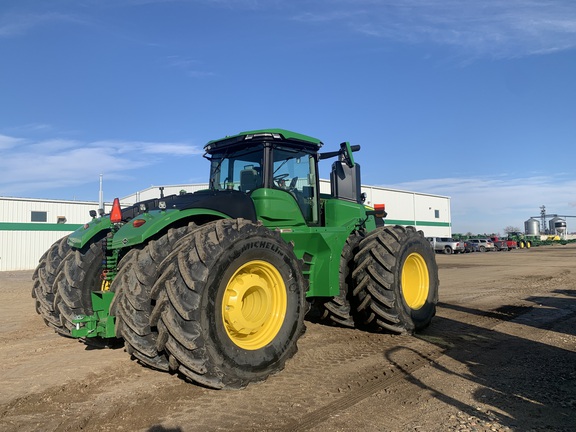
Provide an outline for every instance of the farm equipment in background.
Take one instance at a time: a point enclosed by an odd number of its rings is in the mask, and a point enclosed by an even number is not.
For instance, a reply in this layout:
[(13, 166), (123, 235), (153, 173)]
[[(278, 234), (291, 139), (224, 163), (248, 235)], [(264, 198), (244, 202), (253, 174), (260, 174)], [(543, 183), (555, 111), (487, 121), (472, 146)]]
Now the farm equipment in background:
[(545, 244), (550, 244), (549, 242), (541, 240), (541, 236), (531, 235), (527, 235), (523, 233), (519, 232), (509, 232), (507, 235), (507, 240), (515, 242), (517, 246), (517, 248), (522, 249), (526, 248), (527, 249)]
[(529, 235), (519, 232), (510, 232), (507, 236), (506, 241), (515, 244), (517, 248), (522, 249), (527, 249), (538, 246), (551, 245), (563, 245), (575, 242), (576, 240), (572, 239), (564, 239), (557, 235)]
[[(41, 259), (32, 279), (36, 310), (50, 327), (62, 335), (93, 341), (123, 341), (126, 351), (141, 363), (163, 371), (177, 372), (191, 381), (210, 388), (240, 388), (282, 369), (297, 349), (297, 340), (305, 330), (304, 318), (368, 330), (410, 333), (427, 327), (435, 313), (438, 296), (438, 271), (433, 251), (423, 234), (412, 227), (384, 226), (384, 205), (366, 206), (360, 188), (360, 169), (352, 154), (361, 148), (343, 142), (337, 151), (321, 153), (321, 140), (281, 129), (250, 131), (208, 142), (204, 152), (210, 163), (209, 189), (143, 201), (122, 209), (116, 198), (110, 214), (97, 216), (78, 230), (53, 245)], [(337, 157), (331, 168), (331, 194), (321, 194), (319, 190), (318, 160)]]

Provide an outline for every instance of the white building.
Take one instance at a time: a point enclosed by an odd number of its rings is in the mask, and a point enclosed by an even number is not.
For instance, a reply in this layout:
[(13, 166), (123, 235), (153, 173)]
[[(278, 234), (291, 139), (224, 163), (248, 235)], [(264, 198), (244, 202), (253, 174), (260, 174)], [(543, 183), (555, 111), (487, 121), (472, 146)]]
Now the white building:
[[(90, 220), (89, 211), (98, 209), (98, 202), (54, 200), (0, 197), (0, 271), (15, 270), (30, 270), (35, 268), (44, 252), (57, 240), (75, 230)], [(367, 193), (366, 205), (371, 205), (384, 203), (388, 214), (385, 220), (387, 225), (411, 225), (424, 232), (426, 236), (434, 236), (447, 237), (451, 236), (450, 197), (410, 192), (374, 186), (362, 186), (362, 192)], [(121, 199), (122, 206), (130, 205), (138, 201), (160, 197), (159, 187), (151, 187)], [(163, 192), (165, 196), (179, 193), (183, 190), (191, 192), (207, 188), (207, 184), (165, 186)], [(321, 193), (330, 193), (330, 181), (321, 179)]]
[[(385, 203), (387, 215), (384, 222), (388, 225), (394, 225), (413, 226), (424, 232), (427, 237), (451, 237), (452, 231), (450, 197), (406, 191), (374, 186), (362, 186), (361, 190), (367, 195), (366, 204), (372, 206), (379, 203)], [(327, 181), (328, 192), (330, 187)]]
[(34, 269), (43, 253), (57, 240), (70, 233), (90, 220), (89, 211), (98, 209), (98, 202), (50, 200), (6, 197), (0, 197), (0, 271), (11, 270), (23, 270)]

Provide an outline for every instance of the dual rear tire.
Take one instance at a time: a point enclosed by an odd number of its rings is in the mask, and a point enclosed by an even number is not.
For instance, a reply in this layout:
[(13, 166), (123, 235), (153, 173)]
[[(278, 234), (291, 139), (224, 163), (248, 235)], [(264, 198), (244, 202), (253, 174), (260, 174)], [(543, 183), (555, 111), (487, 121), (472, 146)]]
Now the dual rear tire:
[(416, 231), (413, 227), (394, 226), (378, 228), (367, 235), (359, 245), (359, 250), (355, 257), (355, 267), (352, 274), (355, 285), (352, 291), (358, 322), (369, 330), (378, 331), (384, 329), (398, 333), (409, 333), (426, 328), (435, 314), (439, 287), (438, 273), (434, 252), (421, 232)]
[(33, 281), (32, 296), (35, 300), (35, 305), (36, 311), (43, 319), (46, 325), (54, 330), (58, 333), (64, 336), (70, 336), (70, 330), (62, 324), (59, 307), (55, 302), (56, 293), (54, 287), (54, 281), (58, 273), (60, 265), (70, 250), (67, 242), (68, 236), (65, 236), (51, 245), (51, 246), (40, 259), (37, 267), (33, 275)]
[(104, 240), (101, 236), (89, 243), (81, 249), (75, 249), (68, 246), (67, 237), (62, 238), (53, 244), (40, 260), (33, 276), (34, 284), (32, 294), (36, 302), (36, 309), (47, 325), (63, 336), (70, 337), (74, 325), (73, 320), (79, 315), (89, 315), (93, 313), (92, 309), (91, 292), (100, 289), (101, 282), (100, 278), (104, 254), (103, 245)]
[(261, 380), (283, 368), (286, 362), (297, 350), (297, 340), (304, 331), (305, 296), (306, 284), (298, 261), (291, 246), (282, 239), (279, 233), (242, 219), (228, 220), (207, 223), (180, 241), (176, 250), (166, 258), (160, 278), (152, 290), (158, 336), (157, 348), (167, 358), (170, 370), (177, 370), (193, 382), (212, 388), (241, 388), (252, 382)]
[(177, 242), (197, 228), (193, 223), (184, 227), (172, 229), (158, 239), (154, 239), (141, 247), (132, 249), (123, 257), (118, 273), (110, 286), (110, 290), (115, 293), (110, 309), (110, 314), (115, 317), (116, 336), (124, 339), (125, 348), (128, 353), (145, 365), (161, 370), (168, 371), (169, 367), (166, 356), (159, 354), (157, 348), (157, 328), (152, 323), (152, 314), (155, 304), (151, 299), (151, 291), (159, 276), (159, 271), (161, 263), (176, 246)]

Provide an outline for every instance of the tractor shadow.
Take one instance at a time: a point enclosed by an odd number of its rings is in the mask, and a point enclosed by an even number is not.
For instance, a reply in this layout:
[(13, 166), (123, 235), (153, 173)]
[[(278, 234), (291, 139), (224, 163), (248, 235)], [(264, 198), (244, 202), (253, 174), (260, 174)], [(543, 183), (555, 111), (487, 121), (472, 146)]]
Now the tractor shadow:
[[(440, 373), (446, 375), (448, 382), (475, 388), (472, 394), (474, 406), (457, 399), (416, 378), (406, 370), (407, 380), (446, 404), (454, 407), (466, 417), (474, 417), (491, 424), (495, 422), (515, 430), (546, 430), (565, 431), (572, 430), (576, 420), (576, 348), (567, 341), (576, 334), (576, 292), (569, 290), (557, 290), (557, 294), (566, 294), (569, 298), (539, 296), (527, 298), (534, 305), (523, 308), (505, 306), (487, 313), (457, 305), (441, 303), (440, 307), (490, 318), (491, 324), (484, 327), (443, 317), (436, 317), (431, 327), (415, 337), (443, 348), (443, 355), (459, 362), (458, 372), (442, 365), (441, 358), (425, 360)], [(394, 362), (394, 357), (410, 348), (398, 347), (386, 351), (385, 358), (402, 370), (402, 365)], [(514, 324), (503, 327), (506, 333), (499, 331), (501, 321)], [(566, 349), (556, 346), (560, 342)], [(412, 352), (422, 358), (422, 353)], [(516, 334), (528, 335), (531, 339)], [(531, 327), (528, 331), (521, 327)]]

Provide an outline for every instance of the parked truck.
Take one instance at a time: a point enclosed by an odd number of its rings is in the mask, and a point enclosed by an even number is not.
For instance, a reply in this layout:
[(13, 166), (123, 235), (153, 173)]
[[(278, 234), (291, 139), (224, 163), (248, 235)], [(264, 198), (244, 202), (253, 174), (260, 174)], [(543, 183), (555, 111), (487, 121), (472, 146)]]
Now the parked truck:
[[(244, 132), (206, 143), (205, 156), (210, 162), (209, 189), (151, 199), (123, 208), (116, 198), (109, 214), (91, 212), (92, 220), (55, 244), (42, 256), (32, 279), (36, 310), (48, 326), (64, 336), (102, 342), (120, 342), (134, 359), (152, 368), (179, 374), (187, 380), (211, 388), (241, 388), (281, 370), (297, 349), (297, 341), (305, 330), (304, 315), (312, 319), (374, 331), (409, 333), (428, 327), (437, 308), (439, 280), (434, 253), (422, 232), (410, 227), (384, 225), (384, 205), (365, 206), (361, 188), (360, 169), (352, 154), (361, 148), (343, 142), (337, 151), (320, 152), (321, 140), (279, 128)], [(331, 168), (331, 194), (320, 194), (318, 160), (337, 157)]]
[(513, 250), (518, 248), (517, 242), (513, 240), (508, 239), (504, 239), (497, 236), (492, 236), (490, 238), (494, 244), (495, 248), (499, 251), (508, 251)]
[(457, 240), (451, 238), (441, 237), (427, 237), (427, 239), (430, 243), (435, 252), (440, 252), (446, 254), (450, 254), (465, 253), (465, 246), (463, 241)]

